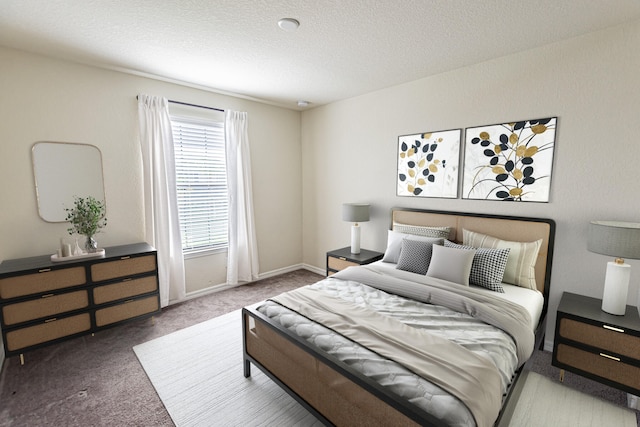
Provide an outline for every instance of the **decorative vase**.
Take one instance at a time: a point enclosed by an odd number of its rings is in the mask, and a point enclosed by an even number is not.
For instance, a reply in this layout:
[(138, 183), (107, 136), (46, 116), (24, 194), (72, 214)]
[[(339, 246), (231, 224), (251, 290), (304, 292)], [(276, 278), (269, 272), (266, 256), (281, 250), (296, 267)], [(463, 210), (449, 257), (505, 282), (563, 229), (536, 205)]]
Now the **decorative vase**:
[(72, 253), (74, 256), (78, 256), (83, 254), (83, 252), (78, 243), (78, 239), (76, 237), (75, 242), (75, 244)]
[(94, 236), (86, 236), (85, 247), (88, 253), (95, 253), (97, 250), (97, 243), (93, 237)]

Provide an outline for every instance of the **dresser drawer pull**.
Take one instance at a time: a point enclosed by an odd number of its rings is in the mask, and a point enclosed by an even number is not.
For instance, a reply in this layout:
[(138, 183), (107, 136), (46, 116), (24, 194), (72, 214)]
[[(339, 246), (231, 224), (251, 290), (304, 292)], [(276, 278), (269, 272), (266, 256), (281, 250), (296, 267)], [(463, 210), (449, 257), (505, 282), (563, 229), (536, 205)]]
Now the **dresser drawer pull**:
[(346, 258), (344, 257), (339, 257), (340, 260), (346, 261)]
[(129, 256), (123, 256), (119, 259), (124, 260), (132, 258)]
[(130, 281), (133, 279), (131, 278), (126, 278), (121, 281), (124, 282)]
[(53, 296), (56, 294), (50, 293), (52, 294), (48, 294), (42, 295), (41, 299), (42, 298), (48, 298)]
[(57, 320), (57, 318), (52, 318), (45, 320), (44, 323), (49, 323)]
[(46, 269), (41, 269), (37, 272), (42, 273), (43, 273), (51, 271), (51, 268), (44, 268)]
[(608, 355), (604, 353), (600, 353), (599, 352), (600, 356), (619, 362), (620, 362), (620, 358)]
[(603, 324), (603, 328), (614, 331), (622, 333), (626, 332), (624, 330), (616, 327), (610, 326), (605, 324), (604, 326)]

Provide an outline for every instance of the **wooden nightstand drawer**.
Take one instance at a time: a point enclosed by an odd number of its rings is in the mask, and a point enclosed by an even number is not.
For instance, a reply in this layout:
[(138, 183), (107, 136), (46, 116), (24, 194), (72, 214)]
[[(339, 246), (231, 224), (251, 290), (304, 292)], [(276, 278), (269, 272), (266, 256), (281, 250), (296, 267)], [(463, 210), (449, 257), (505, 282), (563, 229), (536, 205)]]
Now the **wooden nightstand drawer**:
[(342, 270), (350, 266), (355, 266), (359, 265), (359, 264), (342, 259), (333, 257), (328, 257), (328, 266), (330, 269), (339, 270), (337, 271)]
[(601, 327), (566, 318), (561, 318), (559, 330), (561, 337), (566, 338), (571, 340), (632, 358), (640, 358), (640, 337), (638, 337), (624, 333), (624, 329), (609, 325), (604, 325)]
[(40, 318), (50, 317), (54, 315), (88, 307), (89, 305), (87, 290), (82, 290), (62, 294), (47, 296), (38, 299), (7, 305), (2, 308), (4, 323), (7, 325), (12, 325)]
[(85, 270), (83, 266), (68, 268), (54, 270), (49, 268), (42, 269), (41, 272), (0, 279), (0, 299), (7, 299), (52, 291), (73, 286), (83, 285), (86, 283)]
[(556, 355), (557, 361), (559, 362), (610, 381), (630, 387), (634, 389), (640, 389), (640, 368), (614, 359), (605, 352), (597, 354), (589, 352), (564, 344), (558, 344)]
[(156, 270), (156, 259), (155, 255), (144, 255), (146, 256), (134, 257), (126, 257), (120, 260), (98, 263), (91, 265), (91, 276), (93, 281), (95, 282), (118, 278), (122, 277), (126, 277), (148, 272), (152, 272)]
[(640, 395), (640, 319), (637, 308), (627, 305), (624, 315), (617, 316), (601, 311), (602, 303), (601, 299), (564, 292), (558, 306), (552, 364), (561, 369), (561, 379), (565, 370), (576, 373), (632, 394)]

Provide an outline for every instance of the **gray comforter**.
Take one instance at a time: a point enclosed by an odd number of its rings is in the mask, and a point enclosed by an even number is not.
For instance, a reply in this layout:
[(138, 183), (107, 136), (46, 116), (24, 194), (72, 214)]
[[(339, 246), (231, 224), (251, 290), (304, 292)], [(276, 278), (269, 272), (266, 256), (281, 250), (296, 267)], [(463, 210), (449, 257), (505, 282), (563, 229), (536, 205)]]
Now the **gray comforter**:
[[(526, 349), (518, 351), (518, 346), (527, 346), (530, 333), (532, 349), (533, 333), (526, 327), (528, 334), (513, 326), (511, 317), (525, 316), (516, 308), (497, 303), (494, 299), (476, 295), (468, 288), (455, 290), (462, 293), (462, 297), (455, 297), (450, 291), (452, 284), (440, 281), (430, 285), (415, 282), (416, 275), (410, 273), (405, 279), (401, 270), (389, 277), (387, 269), (383, 271), (369, 266), (348, 269), (309, 287), (355, 304), (439, 337), (445, 338), (488, 360), (497, 368), (503, 393), (520, 361), (516, 355), (520, 353), (526, 358)], [(259, 310), (316, 346), (339, 359), (425, 410), (453, 426), (475, 426), (474, 417), (465, 404), (442, 387), (414, 373), (415, 369), (381, 356), (327, 328), (274, 302), (266, 302)], [(507, 323), (497, 328), (486, 323)], [(487, 424), (487, 415), (482, 415), (481, 425)], [(489, 413), (497, 415), (498, 406), (490, 409)], [(407, 299), (395, 294), (402, 294), (412, 299)], [(380, 288), (384, 288), (392, 293), (383, 292)], [(514, 340), (512, 335), (522, 335)], [(418, 300), (432, 303), (437, 305), (426, 304)], [(527, 324), (525, 317), (521, 322)], [(524, 343), (516, 345), (519, 340)]]

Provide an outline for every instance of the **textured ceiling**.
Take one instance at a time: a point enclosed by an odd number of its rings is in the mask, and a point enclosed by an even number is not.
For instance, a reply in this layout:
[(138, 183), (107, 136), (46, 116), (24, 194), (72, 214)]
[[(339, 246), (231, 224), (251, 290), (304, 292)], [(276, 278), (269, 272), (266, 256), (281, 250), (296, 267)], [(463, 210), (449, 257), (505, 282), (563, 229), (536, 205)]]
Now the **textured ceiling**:
[[(640, 18), (640, 0), (634, 0), (258, 0), (0, 0), (0, 45), (93, 65), (147, 74), (201, 86), (220, 92), (229, 92), (295, 109), (297, 100), (308, 100), (311, 107), (350, 97), (588, 33)], [(282, 17), (297, 18), (302, 24), (296, 32), (285, 32), (276, 25)]]

